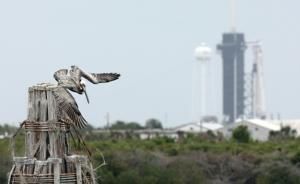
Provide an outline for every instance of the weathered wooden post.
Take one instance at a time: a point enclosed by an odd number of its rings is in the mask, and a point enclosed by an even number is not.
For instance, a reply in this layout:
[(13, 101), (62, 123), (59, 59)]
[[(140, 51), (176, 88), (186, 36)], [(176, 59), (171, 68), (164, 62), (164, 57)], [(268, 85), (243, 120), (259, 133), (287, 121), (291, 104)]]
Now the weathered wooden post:
[(44, 83), (29, 88), (28, 111), (28, 116), (23, 127), (25, 130), (25, 157), (13, 157), (14, 164), (9, 176), (9, 184), (37, 183), (72, 184), (95, 184), (95, 179), (92, 165), (87, 157), (82, 155), (72, 155), (70, 148), (68, 136), (70, 129), (64, 123), (58, 122), (55, 111), (56, 111), (56, 104), (53, 93), (58, 87), (52, 84)]

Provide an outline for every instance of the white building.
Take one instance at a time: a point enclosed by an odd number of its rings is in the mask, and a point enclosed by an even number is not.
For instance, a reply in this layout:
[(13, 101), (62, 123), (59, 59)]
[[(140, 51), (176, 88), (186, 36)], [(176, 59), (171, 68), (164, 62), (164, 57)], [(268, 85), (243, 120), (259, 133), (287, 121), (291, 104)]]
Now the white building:
[(194, 133), (206, 132), (210, 130), (210, 131), (217, 132), (217, 130), (218, 130), (223, 127), (223, 125), (218, 123), (206, 122), (201, 123), (197, 122), (190, 122), (192, 123), (183, 124), (172, 129), (177, 132)]
[(9, 138), (11, 136), (7, 133), (9, 132), (5, 132), (5, 133), (0, 135), (0, 139)]
[(270, 121), (273, 122), (275, 124), (281, 126), (279, 127), (284, 127), (288, 126), (292, 129), (296, 130), (297, 134), (296, 132), (296, 136), (300, 136), (300, 119), (296, 119), (292, 120), (274, 120)]
[(236, 128), (241, 125), (247, 126), (253, 140), (263, 141), (267, 141), (268, 140), (270, 131), (279, 131), (283, 127), (288, 126), (292, 129), (295, 129), (297, 132), (296, 136), (300, 136), (300, 120), (270, 120), (252, 119), (248, 119), (246, 120), (240, 120), (235, 123), (231, 124), (229, 124), (218, 130), (224, 135), (224, 136), (228, 138), (232, 136), (232, 131)]
[(270, 131), (278, 131), (281, 129), (280, 125), (278, 125), (268, 121), (259, 119), (249, 119), (245, 120), (241, 120), (235, 123), (229, 124), (218, 130), (227, 138), (231, 137), (232, 133), (233, 130), (239, 126), (244, 125), (242, 126), (247, 126), (248, 130), (250, 133), (253, 140), (263, 141), (267, 141), (268, 140)]
[(184, 134), (191, 133), (196, 133), (211, 131), (215, 133), (219, 132), (223, 134), (226, 138), (230, 138), (234, 129), (241, 125), (247, 126), (253, 140), (263, 141), (267, 141), (269, 137), (270, 131), (279, 131), (283, 127), (288, 126), (292, 129), (295, 129), (297, 132), (296, 136), (300, 136), (300, 120), (272, 120), (250, 119), (245, 120), (240, 120), (235, 123), (229, 124), (224, 126), (221, 124), (213, 122), (205, 122), (201, 123), (197, 122), (193, 122), (180, 125), (173, 128), (165, 129), (153, 129), (131, 130), (106, 130), (108, 129), (100, 130), (94, 130), (95, 133), (116, 133), (122, 136), (120, 137), (125, 137), (126, 133), (129, 132), (137, 135), (141, 139), (150, 139), (158, 137), (167, 137), (177, 139)]
[(150, 139), (158, 137), (167, 137), (175, 139), (179, 138), (178, 137), (178, 133), (171, 129), (144, 129), (140, 130), (136, 130), (135, 133), (137, 133), (139, 135), (140, 139), (144, 140), (145, 139)]

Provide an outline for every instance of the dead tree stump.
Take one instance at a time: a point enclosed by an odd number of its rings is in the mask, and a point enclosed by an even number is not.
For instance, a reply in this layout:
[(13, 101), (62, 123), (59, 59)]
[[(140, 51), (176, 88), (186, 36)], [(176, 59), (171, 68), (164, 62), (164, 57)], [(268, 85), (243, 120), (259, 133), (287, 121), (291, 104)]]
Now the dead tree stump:
[(92, 165), (87, 156), (81, 155), (72, 155), (70, 149), (68, 135), (70, 130), (68, 126), (61, 122), (58, 122), (55, 111), (56, 111), (56, 103), (52, 92), (58, 87), (55, 85), (43, 83), (29, 88), (28, 111), (28, 117), (23, 127), (25, 130), (25, 157), (14, 157), (13, 160), (14, 164), (9, 176), (8, 184), (39, 183), (67, 184), (95, 184), (95, 179)]

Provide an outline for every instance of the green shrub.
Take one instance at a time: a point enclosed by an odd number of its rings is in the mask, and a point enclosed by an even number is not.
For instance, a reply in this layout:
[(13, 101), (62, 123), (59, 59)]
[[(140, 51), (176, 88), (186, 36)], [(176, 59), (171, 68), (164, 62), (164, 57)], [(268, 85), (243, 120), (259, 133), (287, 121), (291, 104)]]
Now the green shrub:
[(296, 165), (296, 164), (299, 165), (300, 161), (300, 152), (299, 151), (291, 158), (291, 162)]
[(257, 182), (255, 183), (262, 184), (299, 184), (300, 182), (300, 177), (299, 173), (296, 172), (294, 172), (298, 170), (287, 165), (279, 165), (275, 164), (266, 169), (261, 171), (257, 178)]
[(127, 171), (120, 173), (120, 174), (117, 178), (117, 183), (120, 184), (139, 184), (143, 183), (143, 178), (139, 176), (138, 172), (135, 170), (127, 170)]
[(167, 154), (170, 156), (174, 156), (178, 155), (178, 150), (175, 148), (171, 148), (167, 149)]
[(251, 139), (250, 136), (250, 132), (248, 130), (247, 126), (239, 126), (233, 130), (232, 136), (233, 140), (234, 140), (240, 143), (249, 143)]

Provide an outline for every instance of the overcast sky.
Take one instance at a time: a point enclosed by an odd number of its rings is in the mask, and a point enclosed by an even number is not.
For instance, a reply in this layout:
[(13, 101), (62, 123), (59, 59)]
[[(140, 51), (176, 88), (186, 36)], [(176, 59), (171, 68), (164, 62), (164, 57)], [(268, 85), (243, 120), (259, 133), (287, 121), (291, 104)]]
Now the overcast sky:
[[(193, 85), (192, 75), (194, 58), (194, 48), (202, 42), (206, 42), (214, 50), (211, 67), (214, 91), (210, 96), (208, 109), (209, 113), (220, 115), (221, 111), (221, 76), (220, 72), (221, 62), (220, 56), (215, 51), (216, 44), (220, 43), (222, 33), (229, 31), (229, 2), (225, 0), (121, 0), (69, 1), (54, 0), (48, 1), (10, 0), (0, 2), (0, 63), (1, 69), (0, 122), (18, 122), (26, 119), (27, 110), (27, 87), (40, 82), (54, 82), (53, 73), (60, 68), (67, 68), (71, 65), (75, 64), (90, 72), (117, 72), (122, 74), (120, 79), (111, 83), (95, 85), (87, 84), (91, 103), (87, 105), (84, 96), (75, 95), (80, 109), (91, 124), (98, 127), (104, 125), (105, 114), (109, 112), (112, 120), (136, 121), (144, 124), (145, 120), (152, 117), (157, 118), (164, 122), (166, 126), (172, 126), (192, 121), (192, 94), (191, 90)], [(267, 108), (268, 113), (280, 113), (282, 118), (300, 118), (300, 82), (300, 58), (299, 54), (300, 28), (299, 20), (300, 14), (300, 1), (294, 0), (250, 0), (252, 1), (237, 1), (237, 31), (244, 32), (247, 40), (262, 40), (263, 44)], [(248, 50), (246, 60), (250, 63), (251, 50)]]

